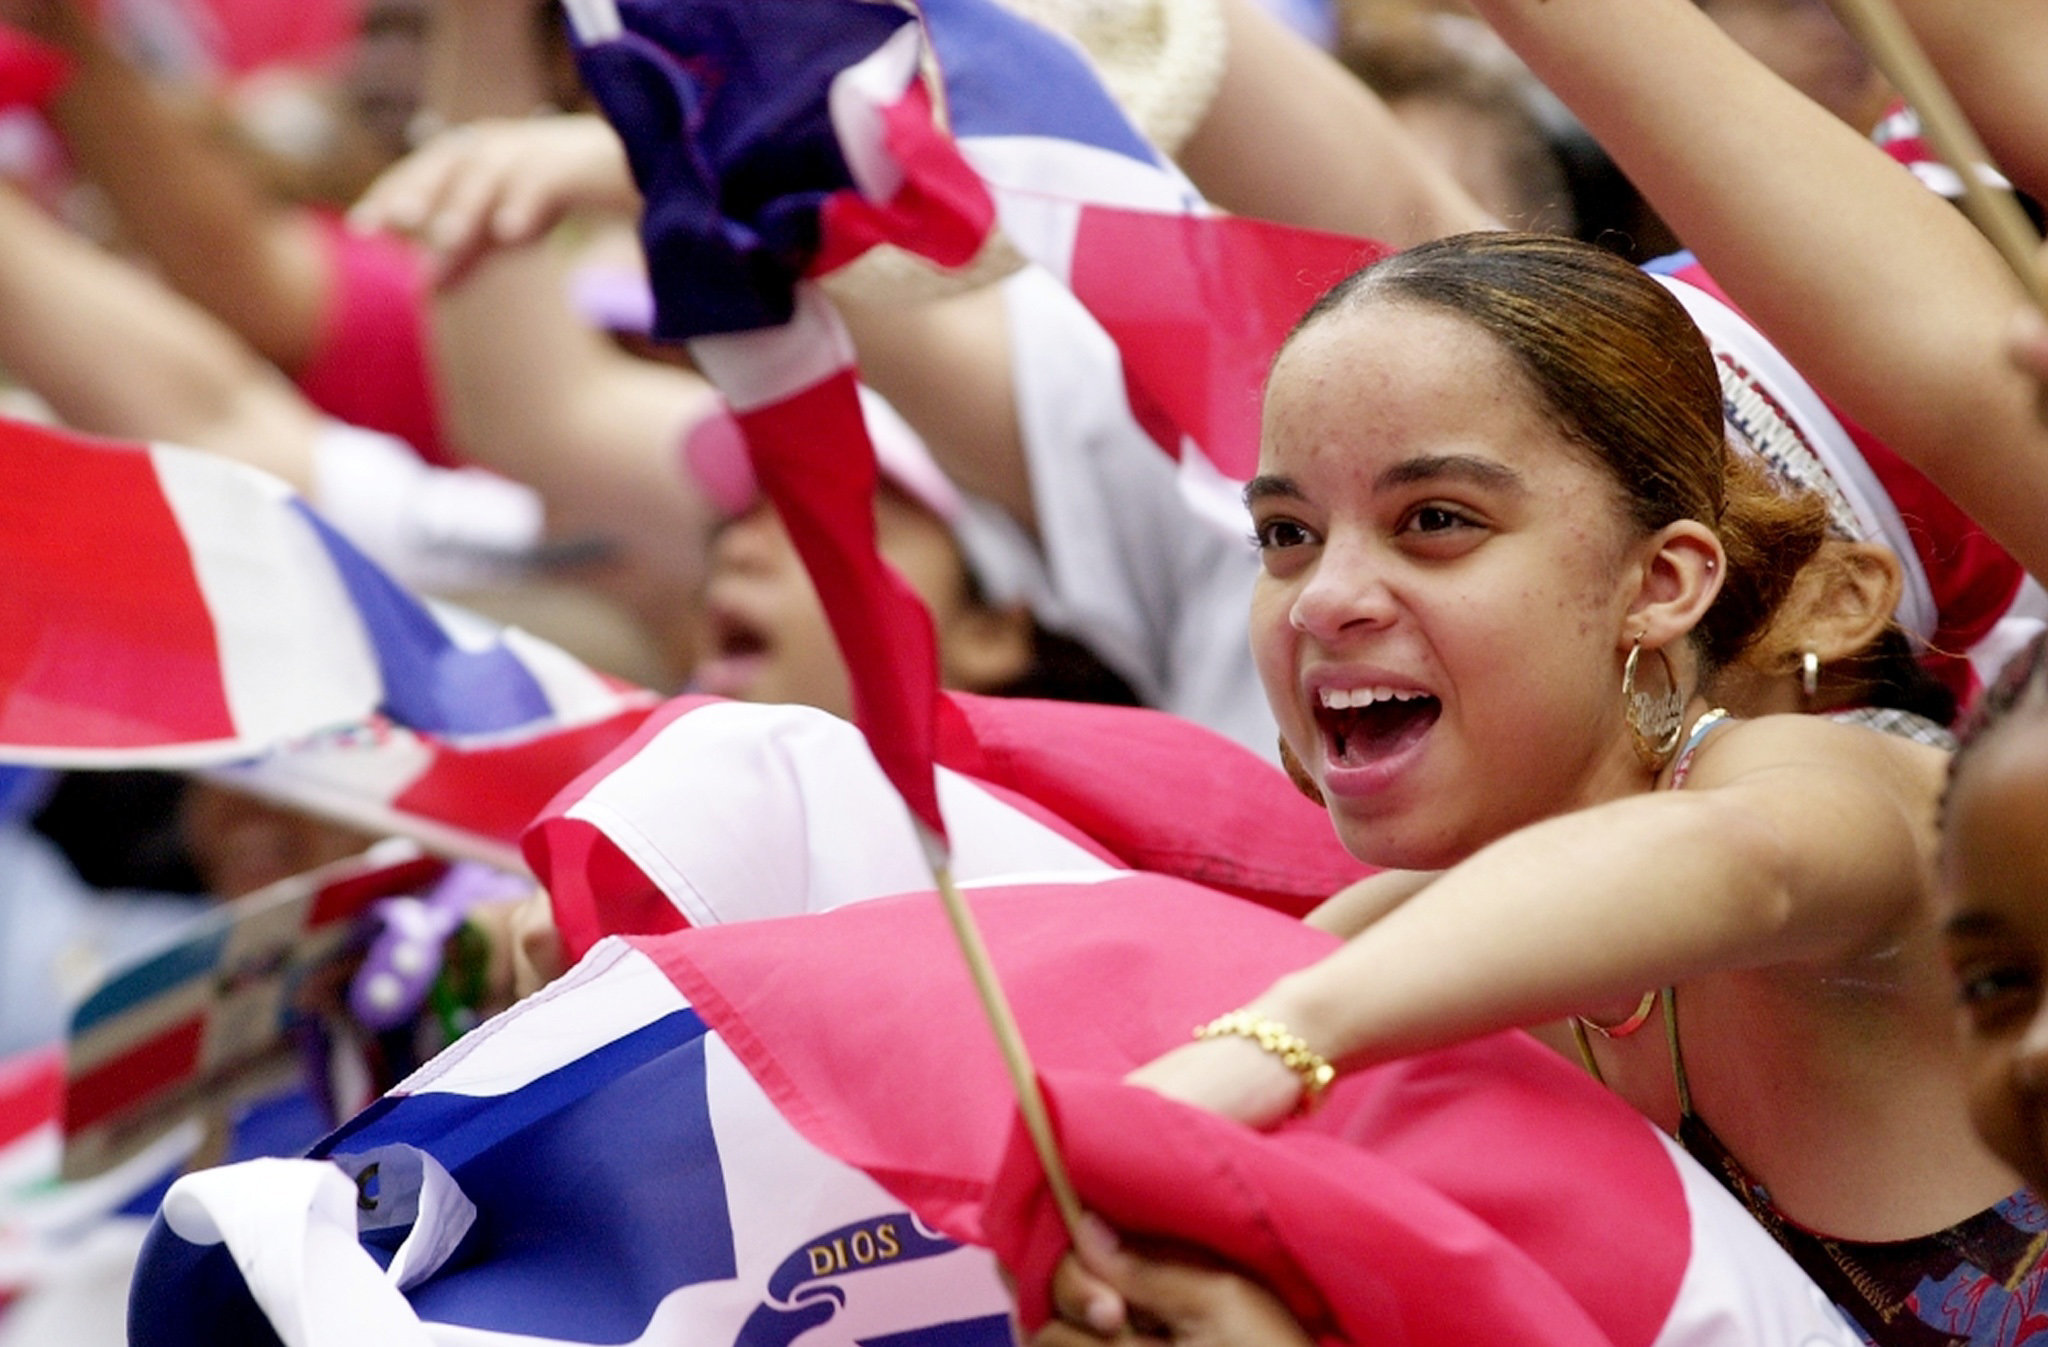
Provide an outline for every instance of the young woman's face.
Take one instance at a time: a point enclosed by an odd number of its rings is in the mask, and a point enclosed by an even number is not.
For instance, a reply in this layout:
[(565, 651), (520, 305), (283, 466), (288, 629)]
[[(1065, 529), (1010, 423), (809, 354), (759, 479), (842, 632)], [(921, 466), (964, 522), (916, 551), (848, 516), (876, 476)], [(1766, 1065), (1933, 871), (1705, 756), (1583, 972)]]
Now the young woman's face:
[(1944, 848), (1952, 914), (1946, 930), (1947, 955), (1958, 988), (1960, 1033), (1968, 1064), (1973, 1118), (1986, 1143), (2040, 1192), (2048, 1192), (2048, 1002), (2044, 1002), (2044, 969), (2048, 969), (2048, 772), (2048, 713), (2037, 706), (2003, 725), (1974, 750), (1951, 788)]
[(1284, 738), (1321, 789), (1346, 847), (1368, 862), (1411, 868), (1441, 868), (1520, 825), (1640, 788), (1643, 778), (1628, 745), (1619, 693), (1626, 616), (1640, 589), (1644, 560), (1617, 484), (1566, 438), (1508, 354), (1474, 324), (1429, 307), (1379, 302), (1324, 318), (1293, 340), (1275, 365), (1266, 394), (1260, 475), (1247, 491), (1263, 562), (1252, 605), (1252, 651)]

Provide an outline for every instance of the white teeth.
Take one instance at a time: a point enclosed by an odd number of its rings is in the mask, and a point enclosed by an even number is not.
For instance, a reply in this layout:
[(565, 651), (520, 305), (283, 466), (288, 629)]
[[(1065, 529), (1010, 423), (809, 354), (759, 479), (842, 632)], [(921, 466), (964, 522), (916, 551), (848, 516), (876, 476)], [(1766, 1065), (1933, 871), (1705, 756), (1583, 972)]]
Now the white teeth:
[(1383, 687), (1363, 687), (1351, 689), (1327, 688), (1320, 691), (1321, 705), (1327, 709), (1349, 709), (1365, 707), (1384, 701), (1411, 701), (1426, 698), (1429, 694), (1418, 690)]

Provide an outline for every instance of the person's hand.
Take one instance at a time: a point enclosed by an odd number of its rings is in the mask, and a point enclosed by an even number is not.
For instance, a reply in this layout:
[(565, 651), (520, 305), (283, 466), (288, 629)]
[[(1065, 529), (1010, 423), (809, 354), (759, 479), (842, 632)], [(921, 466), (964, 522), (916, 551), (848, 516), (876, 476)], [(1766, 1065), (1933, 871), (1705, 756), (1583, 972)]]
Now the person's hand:
[(1303, 1082), (1298, 1074), (1248, 1038), (1232, 1035), (1193, 1041), (1167, 1053), (1126, 1076), (1127, 1083), (1144, 1087), (1167, 1097), (1257, 1128), (1267, 1127), (1292, 1114), (1301, 1101)]
[(595, 115), (575, 114), (472, 122), (439, 134), (380, 176), (349, 213), (351, 226), (366, 231), (382, 229), (409, 235), (425, 245), (436, 284), (451, 284), (489, 250), (519, 246), (539, 239), (570, 212), (584, 208), (631, 212), (640, 202), (620, 141), (607, 123)]
[(1031, 1347), (1097, 1347), (1106, 1342), (1135, 1343), (1171, 1342), (1180, 1347), (1306, 1347), (1312, 1340), (1280, 1302), (1259, 1285), (1233, 1273), (1180, 1260), (1142, 1255), (1121, 1247), (1110, 1229), (1091, 1214), (1084, 1216), (1079, 1241), (1057, 1270), (1052, 1288), (1055, 1316), (1034, 1336)]
[(564, 971), (564, 952), (546, 892), (537, 889), (522, 898), (483, 901), (469, 911), (466, 922), (484, 937), (486, 953), (482, 1010), (493, 1014), (537, 991)]

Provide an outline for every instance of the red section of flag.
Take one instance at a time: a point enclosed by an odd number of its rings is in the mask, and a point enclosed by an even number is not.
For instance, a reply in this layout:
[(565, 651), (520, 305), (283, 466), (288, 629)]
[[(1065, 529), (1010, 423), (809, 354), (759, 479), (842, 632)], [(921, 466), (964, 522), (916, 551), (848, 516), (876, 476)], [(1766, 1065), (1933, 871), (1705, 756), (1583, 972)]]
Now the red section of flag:
[(519, 743), (492, 747), (467, 748), (432, 740), (433, 764), (393, 801), (394, 808), (408, 815), (432, 820), (513, 845), (565, 783), (605, 757), (636, 730), (649, 714), (648, 707), (637, 707), (593, 724), (562, 730)]
[(1082, 209), (1068, 284), (1075, 295), (1118, 344), (1131, 388), (1132, 408), (1143, 426), (1171, 452), (1178, 452), (1177, 431), (1191, 436), (1224, 474), (1244, 481), (1256, 473), (1260, 394), (1268, 366), (1284, 338), (1311, 304), (1336, 281), (1393, 250), (1382, 243), (1239, 217), (1178, 215), (1090, 206)]
[(827, 199), (821, 214), (821, 249), (808, 270), (814, 277), (828, 274), (877, 244), (890, 243), (917, 253), (944, 268), (959, 268), (971, 261), (995, 226), (995, 208), (980, 178), (960, 156), (951, 139), (934, 125), (929, 94), (921, 82), (913, 82), (903, 98), (883, 111), (884, 145), (904, 173), (903, 185), (887, 203), (872, 203), (856, 192), (840, 192)]
[(13, 421), (0, 421), (0, 635), (0, 741), (29, 746), (120, 748), (231, 739), (236, 732), (222, 686), (215, 628), (178, 523), (161, 490), (151, 456), (139, 447), (66, 435)]
[(1296, 916), (1303, 915), (1345, 886), (1375, 871), (1343, 850), (1324, 810), (1301, 796), (1279, 771), (1227, 738), (1176, 717), (1147, 709), (949, 694), (942, 714), (939, 759), (943, 764), (990, 784), (1007, 788), (1085, 834), (1125, 867), (1185, 878)]
[[(1185, 1041), (1191, 1029), (1335, 947), (1335, 938), (1233, 898), (1155, 875), (1083, 885), (1027, 885), (969, 895), (1034, 1060), (1053, 1088), (1062, 1141), (1085, 1202), (1133, 1231), (1192, 1240), (1238, 1261), (1284, 1293), (1305, 1320), (1346, 1329), (1356, 1341), (1650, 1344), (1669, 1315), (1691, 1259), (1690, 1209), (1671, 1154), (1643, 1118), (1554, 1053), (1515, 1033), (1344, 1075), (1318, 1112), (1261, 1135), (1118, 1085), (1124, 1072)], [(1064, 1233), (1034, 1194), (1037, 1174), (1012, 1153), (1013, 1098), (936, 901), (919, 896), (870, 902), (803, 919), (740, 924), (635, 942), (667, 972), (794, 1125), (815, 1144), (866, 1171), (946, 1234), (993, 1245), (1013, 1258), (1027, 1320), (1044, 1312), (1044, 1277)]]
[(851, 368), (842, 368), (824, 380), (784, 398), (736, 413), (763, 491), (774, 504), (816, 588), (850, 675), (854, 714), (884, 772), (917, 818), (942, 838), (945, 834), (932, 769), (938, 682), (936, 643), (930, 617), (913, 590), (879, 556), (872, 510), (878, 474)]
[(352, 874), (324, 886), (314, 895), (304, 922), (308, 930), (361, 916), (375, 901), (391, 896), (423, 893), (448, 870), (447, 863), (437, 858), (420, 857), (363, 873)]
[(70, 1081), (64, 1100), (64, 1131), (73, 1136), (112, 1116), (132, 1110), (196, 1073), (207, 1022), (203, 1014), (190, 1018), (104, 1062), (91, 1071)]

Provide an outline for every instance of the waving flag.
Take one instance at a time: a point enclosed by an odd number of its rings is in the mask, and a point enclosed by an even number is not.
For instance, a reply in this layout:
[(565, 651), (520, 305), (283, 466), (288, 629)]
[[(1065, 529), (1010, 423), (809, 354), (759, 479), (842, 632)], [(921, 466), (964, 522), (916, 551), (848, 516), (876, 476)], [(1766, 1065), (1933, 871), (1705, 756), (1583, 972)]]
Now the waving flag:
[(78, 767), (205, 767), (261, 760), (236, 774), (239, 782), (371, 827), (410, 819), (460, 849), (516, 865), (516, 834), (550, 796), (627, 734), (659, 699), (593, 671), (546, 642), (416, 598), (391, 580), (273, 478), (225, 460), (173, 447), (115, 443), (6, 420), (0, 424), (0, 675), (0, 761)]
[[(526, 859), (548, 890), (569, 955), (579, 957), (605, 934), (635, 935), (835, 909), (851, 902), (926, 886), (926, 864), (908, 819), (887, 809), (889, 786), (858, 731), (817, 709), (687, 698), (672, 702), (550, 804), (525, 836)], [(1298, 916), (1370, 870), (1341, 849), (1323, 811), (1302, 798), (1276, 769), (1227, 740), (1169, 716), (1140, 709), (947, 694), (941, 709), (938, 792), (951, 826), (954, 872), (963, 882), (1014, 873), (1106, 874), (1135, 868), (1175, 874)]]
[[(601, 945), (564, 980), (461, 1042), (302, 1160), (201, 1172), (174, 1187), (144, 1253), (130, 1309), (135, 1347), (188, 1347), (264, 1319), (297, 1344), (458, 1341), (472, 1344), (869, 1342), (994, 1347), (1008, 1341), (1008, 1305), (983, 1245), (1021, 1248), (1033, 1233), (1028, 1181), (996, 1184), (1014, 1111), (998, 1065), (979, 1047), (971, 993), (942, 917), (926, 902), (880, 900), (827, 914)], [(1335, 1324), (1360, 1342), (1822, 1347), (1855, 1341), (1796, 1268), (1716, 1183), (1625, 1105), (1530, 1040), (1511, 1034), (1345, 1078), (1317, 1116), (1261, 1137), (1115, 1084), (1127, 1068), (1184, 1039), (1189, 1026), (1329, 948), (1331, 938), (1240, 901), (1152, 875), (992, 885), (974, 900), (1066, 1120), (1153, 1157), (1126, 1177), (1091, 1166), (1089, 1198), (1141, 1229), (1221, 1241), (1270, 1278), (1314, 1327)], [(1246, 1182), (1187, 1183), (1213, 1161)], [(1251, 1212), (1243, 1226), (1174, 1224), (1195, 1218)], [(1044, 1263), (1025, 1260), (1027, 1297), (1041, 1297)], [(1160, 1195), (1148, 1212), (1129, 1193), (1149, 1186)], [(1145, 1129), (1099, 1125), (1105, 1108)]]
[[(1207, 216), (1196, 192), (1129, 124), (1072, 44), (983, 0), (930, 0), (917, 14), (854, 0), (575, 1), (569, 5), (585, 77), (621, 134), (647, 204), (642, 231), (656, 297), (656, 335), (692, 341), (693, 356), (734, 405), (766, 491), (788, 523), (848, 660), (859, 720), (887, 774), (925, 825), (944, 835), (931, 776), (936, 669), (928, 623), (902, 585), (874, 556), (869, 504), (876, 472), (855, 403), (851, 344), (813, 278), (834, 272), (880, 241), (955, 268), (980, 253), (998, 223), (1018, 247), (1062, 276), (1124, 344), (1134, 403), (1154, 437), (1210, 485), (1223, 515), (1235, 517), (1226, 478), (1248, 476), (1256, 439), (1256, 385), (1278, 338), (1323, 288), (1382, 249), (1359, 241)], [(928, 52), (940, 76), (928, 86), (922, 74)]]

